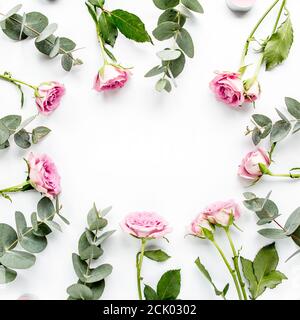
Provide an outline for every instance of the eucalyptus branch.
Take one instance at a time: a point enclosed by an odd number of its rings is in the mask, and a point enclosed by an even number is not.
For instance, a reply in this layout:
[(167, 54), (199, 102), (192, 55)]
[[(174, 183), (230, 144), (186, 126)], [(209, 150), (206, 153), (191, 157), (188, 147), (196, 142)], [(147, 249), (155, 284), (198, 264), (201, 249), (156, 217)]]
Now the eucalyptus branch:
[(165, 11), (160, 16), (158, 20), (158, 26), (153, 31), (153, 35), (157, 40), (162, 41), (172, 38), (174, 42), (173, 46), (157, 53), (158, 58), (161, 60), (161, 64), (156, 66), (146, 73), (144, 77), (152, 77), (160, 75), (162, 76), (157, 82), (155, 87), (157, 91), (161, 92), (164, 91), (171, 92), (172, 88), (171, 81), (176, 88), (177, 86), (175, 80), (183, 71), (186, 61), (186, 56), (190, 58), (194, 58), (194, 46), (192, 38), (188, 31), (184, 28), (183, 28), (187, 19), (187, 15), (180, 10), (180, 6), (184, 6), (186, 12), (193, 11), (199, 13), (203, 13), (203, 9), (198, 0), (181, 0), (169, 2), (164, 0), (153, 0), (154, 4), (160, 9)]

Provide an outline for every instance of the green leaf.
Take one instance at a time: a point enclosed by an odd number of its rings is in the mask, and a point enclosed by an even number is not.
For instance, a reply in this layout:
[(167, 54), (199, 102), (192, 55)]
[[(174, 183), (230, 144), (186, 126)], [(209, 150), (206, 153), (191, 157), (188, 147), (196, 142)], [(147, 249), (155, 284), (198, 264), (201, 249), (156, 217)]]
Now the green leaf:
[(112, 271), (112, 266), (108, 264), (103, 264), (94, 269), (91, 269), (89, 273), (85, 278), (86, 283), (92, 283), (97, 282), (104, 279), (110, 275)]
[(156, 6), (157, 7), (162, 10), (166, 10), (167, 9), (176, 7), (179, 3), (179, 0), (153, 0), (153, 1)]
[(57, 56), (59, 54), (60, 48), (60, 39), (58, 36), (55, 41), (54, 45), (49, 55), (49, 58), (53, 58)]
[(300, 208), (297, 208), (289, 217), (285, 224), (284, 228), (286, 231), (286, 235), (288, 235), (288, 236), (292, 234), (299, 228), (300, 224)]
[(185, 60), (185, 56), (181, 51), (181, 54), (178, 59), (174, 60), (169, 63), (169, 70), (171, 71), (173, 78), (177, 78), (180, 75), (184, 68), (186, 59)]
[(86, 232), (84, 232), (81, 236), (79, 240), (78, 246), (78, 250), (80, 257), (82, 260), (95, 259), (99, 258), (103, 253), (103, 250), (95, 245), (91, 245), (88, 240), (87, 237)]
[(6, 224), (0, 223), (0, 256), (2, 256), (6, 250), (10, 249), (10, 250), (14, 248), (17, 244), (19, 242), (17, 241), (18, 239), (16, 231), (10, 226)]
[(56, 222), (54, 221), (48, 220), (44, 222), (48, 225), (48, 227), (51, 229), (55, 229), (60, 232), (62, 232), (61, 226)]
[(168, 254), (163, 251), (159, 249), (160, 250), (151, 250), (145, 251), (144, 255), (149, 259), (155, 261), (159, 262), (163, 262), (169, 259), (171, 257)]
[(178, 23), (182, 28), (186, 21), (186, 17), (183, 15), (178, 11), (174, 9), (167, 9), (167, 10), (163, 12), (160, 16), (158, 20), (158, 25), (164, 22), (168, 22), (169, 21), (177, 23)]
[(57, 30), (58, 26), (56, 23), (54, 23), (47, 25), (47, 26), (40, 34), (37, 38), (36, 41), (36, 43), (46, 40), (49, 36), (53, 35), (53, 33)]
[(89, 212), (87, 218), (89, 229), (93, 231), (94, 230), (100, 230), (104, 228), (107, 224), (107, 220), (99, 216), (97, 209), (94, 205), (93, 207)]
[(1, 146), (3, 144), (9, 139), (10, 135), (10, 131), (2, 122), (1, 120), (0, 123), (0, 142)]
[(52, 232), (52, 230), (44, 223), (40, 223), (37, 230), (33, 230), (33, 234), (37, 236), (42, 237), (46, 236)]
[[(4, 22), (4, 29), (2, 26), (2, 29), (6, 36), (13, 40), (20, 41), (18, 40), (23, 40), (27, 38), (27, 35), (23, 32), (22, 31), (22, 24), (23, 18), (22, 16), (18, 14), (14, 14)], [(20, 36), (21, 33), (21, 38)]]
[[(47, 241), (46, 237), (43, 237), (37, 236), (31, 232), (20, 238), (19, 242), (22, 247), (22, 248), (31, 253), (39, 253), (43, 251), (47, 246)], [(29, 227), (28, 229), (25, 231), (28, 231)]]
[(218, 290), (213, 281), (209, 273), (205, 267), (201, 262), (199, 258), (197, 258), (195, 262), (196, 265), (200, 271), (210, 283), (213, 287), (216, 295), (219, 296), (223, 296), (221, 297), (225, 298), (228, 288), (228, 285), (226, 285), (223, 291)]
[(272, 120), (268, 117), (264, 115), (260, 114), (254, 114), (253, 113), (252, 118), (257, 125), (261, 127), (264, 127), (269, 125), (272, 124)]
[(30, 12), (26, 14), (26, 22), (24, 28), (24, 32), (27, 36), (32, 37), (37, 37), (47, 26), (49, 22), (47, 17), (39, 12)]
[(261, 132), (259, 128), (257, 128), (257, 127), (253, 129), (252, 134), (252, 141), (255, 146), (259, 144), (262, 138), (261, 136)]
[(1, 19), (1, 22), (7, 19), (12, 16), (18, 12), (19, 12), (22, 7), (22, 4), (19, 4), (15, 6), (7, 12), (5, 16)]
[(40, 226), (38, 226), (37, 213), (35, 212), (34, 211), (31, 215), (31, 223), (34, 231), (38, 231), (38, 227)]
[(155, 66), (155, 67), (148, 71), (145, 75), (145, 77), (152, 77), (160, 74), (164, 72), (165, 71), (165, 67), (163, 66)]
[(38, 50), (42, 53), (48, 56), (49, 56), (51, 52), (53, 49), (56, 39), (56, 38), (53, 34), (46, 39), (40, 42), (36, 42), (35, 40), (35, 45)]
[(50, 129), (44, 126), (40, 126), (34, 129), (33, 128), (32, 135), (32, 140), (33, 144), (36, 144), (41, 141), (44, 137), (48, 135), (51, 131)]
[(286, 232), (280, 229), (268, 228), (265, 229), (262, 229), (258, 231), (259, 234), (267, 238), (276, 240), (278, 239), (282, 239), (287, 238)]
[(26, 252), (16, 251), (8, 251), (1, 257), (0, 258), (0, 263), (9, 268), (18, 269), (27, 269), (33, 266), (36, 260), (35, 256), (31, 254)]
[(300, 247), (300, 227), (291, 235), (292, 239), (297, 245), (298, 246)]
[(176, 300), (180, 292), (181, 284), (181, 279), (180, 270), (170, 270), (163, 274), (157, 285), (157, 294), (160, 300)]
[(297, 121), (294, 126), (292, 133), (294, 134), (298, 132), (300, 129), (300, 121)]
[(104, 291), (105, 287), (105, 280), (100, 280), (102, 281), (86, 284), (92, 291), (93, 295), (93, 300), (97, 300), (100, 299)]
[(72, 69), (73, 65), (73, 61), (72, 56), (69, 52), (69, 54), (63, 54), (61, 60), (61, 64), (64, 70), (68, 72)]
[(240, 259), (242, 266), (243, 273), (248, 282), (249, 286), (249, 290), (251, 294), (252, 297), (256, 295), (255, 294), (257, 290), (257, 280), (254, 273), (253, 265), (252, 261), (249, 260), (242, 257)]
[(169, 61), (178, 59), (181, 54), (181, 52), (177, 50), (167, 49), (166, 49), (157, 53), (157, 56), (163, 61)]
[(38, 215), (41, 220), (52, 220), (54, 216), (55, 212), (55, 208), (54, 205), (51, 200), (47, 197), (43, 197), (38, 203), (37, 207), (37, 211)]
[(284, 120), (278, 120), (273, 126), (270, 137), (271, 141), (271, 143), (276, 143), (282, 140), (288, 135), (291, 130), (291, 123)]
[(13, 132), (20, 126), (22, 119), (22, 117), (18, 115), (10, 115), (6, 116), (1, 119), (0, 120), (1, 123), (5, 126), (12, 132)]
[(77, 254), (73, 253), (72, 256), (73, 266), (76, 274), (81, 281), (85, 282), (86, 278), (86, 276), (85, 276), (87, 273), (88, 267), (87, 263), (80, 258)]
[(193, 41), (190, 35), (186, 29), (182, 28), (183, 29), (180, 29), (177, 35), (176, 41), (178, 45), (188, 57), (193, 58), (194, 56), (194, 46)]
[(27, 228), (27, 225), (26, 220), (24, 214), (18, 211), (16, 212), (15, 213), (15, 218), (17, 231), (20, 236), (22, 236), (22, 235)]
[(96, 246), (99, 246), (100, 245), (114, 233), (115, 233), (115, 230), (111, 230), (113, 231), (108, 231), (104, 233), (99, 237), (98, 238), (95, 243)]
[(178, 23), (172, 22), (164, 22), (160, 24), (153, 30), (153, 35), (157, 40), (161, 41), (169, 39), (173, 37), (176, 31), (178, 31), (181, 27)]
[(10, 145), (9, 141), (8, 140), (6, 141), (2, 144), (0, 144), (0, 150), (7, 149)]
[(89, 2), (85, 2), (85, 4), (87, 7), (88, 11), (90, 14), (95, 23), (97, 24), (97, 14), (96, 10), (93, 5), (92, 5), (90, 1)]
[[(63, 51), (69, 52), (75, 49), (76, 45), (76, 43), (70, 39), (65, 37), (60, 37), (60, 49), (65, 50)], [(60, 50), (60, 53), (62, 53), (64, 52)]]
[(198, 0), (181, 0), (181, 3), (186, 7), (191, 10), (195, 12), (202, 13), (204, 13), (203, 7), (201, 5)]
[(157, 83), (156, 84), (155, 88), (158, 92), (162, 92), (165, 88), (167, 85), (167, 79), (159, 79)]
[(23, 149), (27, 149), (31, 146), (30, 137), (29, 133), (24, 129), (22, 129), (20, 130), (14, 134), (14, 140), (17, 146), (18, 146)]
[(289, 18), (289, 14), (287, 18), (272, 36), (271, 36), (266, 45), (263, 53), (264, 57), (264, 60), (266, 64), (266, 70), (269, 71), (273, 69), (278, 65), (282, 63), (288, 57), (290, 49), (292, 45), (293, 41), (293, 29), (290, 17)]
[(112, 47), (114, 47), (118, 34), (118, 30), (113, 21), (113, 18), (106, 12), (102, 12), (98, 20), (98, 24), (101, 35), (104, 42)]
[(300, 119), (300, 102), (292, 98), (286, 97), (285, 99), (285, 103), (287, 107), (288, 111), (291, 115), (297, 119)]
[(92, 300), (93, 298), (93, 293), (91, 289), (85, 285), (81, 284), (74, 284), (67, 288), (67, 292), (73, 299), (82, 300)]
[(157, 294), (154, 289), (147, 285), (145, 285), (144, 288), (144, 295), (146, 300), (159, 300), (159, 298)]
[(7, 284), (14, 281), (15, 280), (17, 276), (17, 272), (2, 265), (0, 265), (0, 284)]
[(118, 9), (112, 11), (111, 14), (114, 23), (122, 34), (126, 37), (137, 42), (151, 42), (151, 39), (145, 28), (145, 27), (144, 23), (140, 20), (140, 18), (133, 14), (123, 10)]

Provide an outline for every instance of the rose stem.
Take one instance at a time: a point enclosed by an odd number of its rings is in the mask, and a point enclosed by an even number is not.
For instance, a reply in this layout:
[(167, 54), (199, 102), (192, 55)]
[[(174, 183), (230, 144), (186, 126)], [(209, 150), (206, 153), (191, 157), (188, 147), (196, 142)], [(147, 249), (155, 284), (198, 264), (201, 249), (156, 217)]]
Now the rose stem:
[(25, 181), (24, 183), (11, 187), (0, 190), (0, 194), (10, 193), (14, 193), (16, 192), (29, 190), (30, 189), (25, 189), (29, 186), (31, 186), (30, 182), (29, 181)]
[(142, 238), (144, 239), (141, 239), (141, 248), (140, 252), (137, 253), (136, 258), (137, 279), (137, 284), (139, 300), (143, 300), (141, 285), (141, 279), (142, 281), (141, 272), (142, 266), (145, 249), (146, 239)]
[(37, 87), (34, 86), (20, 80), (16, 79), (13, 78), (8, 75), (7, 76), (5, 75), (0, 75), (0, 78), (6, 81), (11, 82), (15, 84), (17, 83), (27, 86), (31, 88), (35, 91), (37, 90)]
[(214, 245), (220, 254), (224, 262), (232, 277), (236, 288), (236, 290), (238, 294), (239, 300), (243, 300), (241, 292), (238, 281), (236, 275), (236, 271), (232, 269), (222, 250), (216, 242), (215, 240), (210, 240)]
[(233, 253), (233, 260), (235, 268), (238, 278), (239, 282), (242, 292), (245, 301), (246, 299), (247, 301), (247, 294), (245, 288), (245, 284), (242, 278), (239, 266), (238, 257), (239, 257), (237, 253), (231, 236), (229, 227), (224, 228), (224, 229), (228, 239)]

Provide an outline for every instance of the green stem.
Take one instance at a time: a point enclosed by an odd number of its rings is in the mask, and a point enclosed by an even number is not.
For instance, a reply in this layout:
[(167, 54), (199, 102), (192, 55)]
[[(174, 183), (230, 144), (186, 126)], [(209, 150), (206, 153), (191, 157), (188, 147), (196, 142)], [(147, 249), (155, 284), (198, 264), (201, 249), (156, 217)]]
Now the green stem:
[(141, 284), (142, 277), (141, 276), (141, 272), (144, 255), (146, 242), (146, 239), (141, 239), (141, 249), (139, 253), (137, 254), (136, 259), (137, 278), (137, 284), (139, 300), (143, 300)]
[(245, 284), (242, 278), (239, 266), (239, 260), (238, 262), (239, 256), (236, 250), (231, 236), (229, 227), (225, 227), (227, 228), (224, 228), (226, 234), (229, 241), (230, 245), (233, 255), (233, 259), (235, 270), (237, 274), (238, 279), (242, 292), (244, 299), (244, 300), (248, 300), (247, 295), (245, 288)]
[(300, 179), (300, 174), (291, 174), (293, 173), (285, 174), (276, 174), (269, 172), (271, 173), (265, 173), (268, 175), (275, 177), (285, 177), (295, 179)]
[(17, 192), (29, 190), (33, 188), (30, 182), (28, 180), (18, 185), (11, 187), (0, 190), (0, 194), (15, 193)]
[(255, 34), (257, 30), (267, 16), (277, 4), (280, 0), (276, 0), (267, 10), (259, 20), (249, 35), (247, 39), (243, 50), (240, 67), (243, 67), (245, 64), (245, 59), (248, 53), (250, 44), (253, 39), (253, 37)]
[(232, 269), (222, 250), (216, 242), (215, 240), (211, 240), (211, 241), (214, 245), (220, 254), (229, 272), (233, 279), (236, 289), (239, 299), (239, 300), (243, 300), (241, 292), (237, 278), (236, 273), (236, 271)]
[(13, 78), (8, 75), (7, 75), (3, 74), (5, 75), (0, 75), (0, 78), (4, 80), (15, 84), (19, 84), (27, 86), (31, 88), (35, 91), (37, 90), (37, 87), (29, 84), (23, 81)]

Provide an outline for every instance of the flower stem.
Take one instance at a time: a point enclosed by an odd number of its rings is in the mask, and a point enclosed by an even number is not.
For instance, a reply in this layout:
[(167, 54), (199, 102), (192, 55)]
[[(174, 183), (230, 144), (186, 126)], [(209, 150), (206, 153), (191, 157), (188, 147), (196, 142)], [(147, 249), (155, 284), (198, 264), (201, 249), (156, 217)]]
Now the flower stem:
[(239, 265), (238, 259), (239, 257), (236, 250), (231, 236), (229, 227), (225, 227), (227, 228), (224, 228), (225, 232), (230, 244), (231, 249), (233, 253), (233, 260), (238, 279), (242, 292), (244, 300), (247, 300), (247, 294), (245, 288), (245, 284), (242, 278), (240, 270)]
[(243, 51), (241, 60), (240, 67), (243, 67), (245, 64), (245, 59), (248, 53), (250, 44), (253, 39), (253, 37), (255, 34), (257, 30), (264, 20), (272, 10), (277, 4), (280, 0), (276, 0), (267, 10), (259, 20), (249, 35), (246, 41)]
[(15, 84), (19, 84), (27, 86), (31, 88), (35, 91), (37, 90), (37, 87), (29, 84), (23, 81), (13, 78), (8, 75), (7, 75), (3, 74), (5, 75), (0, 75), (0, 78), (4, 80)]
[(286, 174), (279, 174), (269, 173), (265, 173), (268, 175), (275, 177), (285, 177), (295, 179), (300, 179), (300, 174), (294, 174), (290, 173)]
[(146, 239), (141, 239), (141, 249), (139, 253), (137, 254), (136, 259), (137, 278), (137, 284), (139, 300), (143, 300), (141, 284), (142, 277), (141, 276), (141, 272), (144, 255), (146, 242)]
[(239, 300), (243, 300), (241, 290), (239, 286), (238, 280), (236, 275), (236, 271), (232, 269), (222, 250), (216, 242), (215, 240), (211, 240), (211, 241), (214, 245), (220, 254), (226, 266), (229, 271), (231, 276), (232, 276), (236, 289), (239, 299)]
[(0, 190), (0, 194), (14, 193), (22, 191), (25, 191), (33, 189), (32, 185), (31, 184), (28, 180), (18, 185), (11, 187)]

